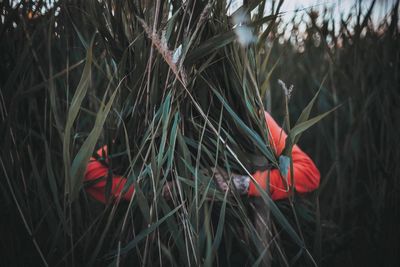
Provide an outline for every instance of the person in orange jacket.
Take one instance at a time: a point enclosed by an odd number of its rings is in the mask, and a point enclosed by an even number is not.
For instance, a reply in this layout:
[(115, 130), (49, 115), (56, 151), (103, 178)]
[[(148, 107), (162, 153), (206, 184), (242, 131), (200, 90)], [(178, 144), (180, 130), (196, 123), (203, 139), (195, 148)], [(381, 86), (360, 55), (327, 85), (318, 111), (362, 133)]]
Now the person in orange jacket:
[[(305, 193), (313, 191), (318, 188), (320, 181), (320, 173), (311, 158), (296, 145), (292, 149), (293, 173), (295, 179), (291, 179), (289, 171), (287, 179), (283, 178), (279, 169), (274, 169), (262, 171), (257, 171), (252, 175), (263, 190), (270, 189), (270, 195), (273, 200), (280, 200), (288, 197), (290, 193), (288, 188), (293, 180), (296, 192), (301, 193)], [(100, 202), (106, 203), (105, 191), (106, 185), (106, 178), (109, 171), (108, 167), (93, 157), (90, 160), (86, 170), (84, 181), (91, 185), (85, 187), (88, 194)], [(269, 131), (269, 138), (276, 155), (280, 156), (285, 146), (285, 142), (287, 135), (271, 116), (268, 112), (264, 112)], [(252, 180), (247, 175), (239, 175), (233, 174), (232, 179), (235, 186), (240, 194), (246, 194), (252, 197), (260, 196), (260, 193)], [(133, 185), (122, 192), (127, 181), (123, 176), (113, 175), (112, 180), (111, 196), (116, 199), (121, 198), (127, 200), (132, 198), (134, 191)], [(220, 169), (215, 171), (214, 178), (218, 187), (224, 191), (229, 189), (223, 177), (227, 173)], [(105, 146), (97, 151), (98, 157), (107, 158), (107, 147)], [(269, 179), (269, 186), (266, 184)]]

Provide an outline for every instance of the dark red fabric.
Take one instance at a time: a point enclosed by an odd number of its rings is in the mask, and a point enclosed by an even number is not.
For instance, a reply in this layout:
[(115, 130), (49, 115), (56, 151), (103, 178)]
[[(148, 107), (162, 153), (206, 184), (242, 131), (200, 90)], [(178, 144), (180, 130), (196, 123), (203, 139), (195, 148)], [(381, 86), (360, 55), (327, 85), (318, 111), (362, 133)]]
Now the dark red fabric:
[[(296, 192), (303, 193), (310, 192), (318, 188), (320, 181), (320, 174), (311, 158), (295, 144), (292, 153), (294, 179), (294, 184)], [(268, 171), (258, 171), (252, 175), (263, 190), (267, 190), (267, 177), (269, 171), (270, 188), (271, 196), (273, 200), (283, 199), (288, 197), (290, 193), (288, 187), (291, 181), (290, 174), (286, 182), (278, 169), (273, 169)], [(92, 157), (87, 167), (85, 178), (85, 182), (93, 182), (99, 178), (104, 177), (85, 189), (95, 199), (104, 203), (106, 202), (105, 195), (106, 179), (108, 172), (108, 168), (93, 157)], [(270, 139), (277, 156), (281, 154), (285, 146), (286, 133), (282, 130), (269, 113), (265, 112), (265, 117), (269, 129)], [(125, 192), (122, 192), (127, 180), (123, 177), (114, 175), (112, 179), (112, 186), (111, 195), (113, 199), (122, 198), (129, 201), (132, 197), (134, 192), (134, 187), (130, 186)], [(253, 182), (251, 181), (248, 192), (249, 196), (259, 196), (260, 194)], [(107, 147), (105, 146), (96, 152), (100, 157), (107, 158)]]

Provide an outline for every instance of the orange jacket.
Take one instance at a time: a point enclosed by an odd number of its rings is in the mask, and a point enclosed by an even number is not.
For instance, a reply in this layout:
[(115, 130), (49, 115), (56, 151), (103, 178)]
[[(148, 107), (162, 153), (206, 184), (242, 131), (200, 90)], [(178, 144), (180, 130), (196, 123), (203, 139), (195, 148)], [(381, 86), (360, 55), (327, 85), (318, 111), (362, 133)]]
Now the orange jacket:
[[(293, 169), (295, 190), (299, 193), (305, 193), (310, 192), (318, 188), (320, 180), (320, 174), (314, 163), (309, 156), (305, 153), (295, 144), (292, 151)], [(271, 169), (273, 170), (258, 171), (252, 175), (264, 191), (267, 189), (267, 177), (269, 171), (269, 185), (271, 198), (275, 200), (287, 198), (291, 192), (287, 187), (291, 184), (290, 171), (286, 182), (278, 169)], [(93, 182), (91, 185), (86, 187), (86, 191), (95, 199), (104, 203), (106, 202), (105, 193), (106, 179), (102, 179), (107, 176), (109, 169), (93, 157), (89, 161), (85, 175), (85, 182)], [(281, 154), (285, 146), (285, 142), (287, 135), (271, 116), (269, 113), (265, 112), (265, 116), (270, 135), (269, 134), (270, 141), (277, 156)], [(115, 175), (112, 178), (112, 184), (111, 193), (114, 198), (122, 197), (123, 199), (130, 200), (134, 192), (133, 185), (127, 188), (125, 192), (121, 192), (123, 189), (127, 180), (123, 177)], [(259, 196), (260, 194), (253, 182), (250, 182), (248, 193), (249, 196)], [(107, 157), (107, 147), (105, 146), (96, 152), (101, 157)]]

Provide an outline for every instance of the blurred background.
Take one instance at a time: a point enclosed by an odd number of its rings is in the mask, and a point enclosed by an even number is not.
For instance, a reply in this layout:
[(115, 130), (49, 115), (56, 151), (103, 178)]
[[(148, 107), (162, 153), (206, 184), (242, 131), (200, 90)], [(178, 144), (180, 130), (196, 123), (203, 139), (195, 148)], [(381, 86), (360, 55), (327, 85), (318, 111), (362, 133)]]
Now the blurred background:
[[(321, 173), (321, 181), (311, 215), (303, 214), (308, 249), (319, 266), (398, 266), (400, 262), (400, 180), (400, 149), (400, 39), (399, 0), (321, 1), (304, 0), (300, 1), (265, 1), (265, 15), (279, 10), (277, 18), (266, 39), (264, 55), (269, 57), (266, 67), (269, 74), (267, 89), (263, 97), (264, 106), (281, 125), (285, 116), (284, 94), (278, 80), (294, 87), (288, 106), (291, 120), (295, 121), (318, 90), (322, 88), (311, 115), (318, 115), (339, 105), (338, 109), (302, 135), (299, 144), (315, 161)], [(62, 206), (64, 181), (63, 145), (59, 132), (82, 74), (91, 37), (99, 28), (91, 21), (95, 5), (87, 3), (103, 1), (14, 1), (0, 0), (0, 119), (1, 143), (0, 166), (1, 172), (0, 249), (4, 266), (49, 265), (79, 266), (94, 263), (98, 253), (113, 251), (117, 244), (99, 230), (109, 224), (101, 215), (102, 206), (92, 203), (77, 214), (75, 222), (61, 219), (67, 211)], [(94, 77), (81, 114), (71, 132), (75, 152), (87, 134), (106, 88), (105, 79)], [(92, 64), (107, 73), (104, 61), (111, 66), (119, 63), (107, 58), (108, 53), (119, 53), (108, 48), (104, 49), (100, 45), (95, 49), (96, 58)], [(227, 14), (233, 13), (244, 4), (253, 2), (233, 1), (227, 4)], [(120, 32), (108, 37), (110, 43), (125, 31), (113, 24), (104, 27), (117, 28)], [(144, 1), (142, 10), (151, 10), (152, 3)], [(309, 262), (298, 263), (293, 255), (293, 265), (311, 266)], [(284, 213), (286, 205), (277, 203)], [(96, 242), (101, 242), (104, 246), (96, 248)], [(82, 235), (69, 238), (74, 232)], [(111, 5), (114, 1), (104, 1)]]

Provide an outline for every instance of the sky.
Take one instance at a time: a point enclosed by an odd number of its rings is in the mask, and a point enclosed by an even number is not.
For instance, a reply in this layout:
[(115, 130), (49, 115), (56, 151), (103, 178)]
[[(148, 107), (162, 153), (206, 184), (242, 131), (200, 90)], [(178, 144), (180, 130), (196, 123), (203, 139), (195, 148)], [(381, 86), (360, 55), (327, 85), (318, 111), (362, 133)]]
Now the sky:
[[(352, 0), (327, 0), (323, 1), (311, 0), (285, 0), (281, 8), (283, 22), (289, 22), (298, 9), (300, 13), (304, 13), (312, 9), (322, 11), (326, 7), (332, 10), (332, 13), (336, 20), (340, 19), (343, 14), (345, 18), (355, 8), (361, 7), (364, 11), (369, 7), (373, 0), (358, 0), (360, 1)], [(374, 13), (372, 14), (373, 22), (375, 23), (381, 20), (388, 12), (397, 0), (377, 0), (376, 5), (374, 9)], [(232, 0), (232, 9), (235, 9), (242, 5), (243, 0)]]
[[(361, 7), (365, 11), (369, 7), (373, 0), (302, 0), (284, 0), (283, 4), (280, 10), (281, 12), (282, 25), (290, 22), (297, 10), (298, 20), (302, 14), (306, 15), (306, 13), (312, 9), (321, 12), (326, 8), (330, 10), (336, 22), (339, 23), (341, 17), (346, 18), (349, 13), (356, 14), (356, 10)], [(373, 23), (376, 25), (381, 21), (393, 6), (397, 0), (376, 0), (376, 4), (372, 16)], [(242, 5), (243, 0), (231, 0), (231, 4), (228, 13), (231, 13)], [(269, 10), (271, 4), (273, 0), (267, 0), (266, 10)], [(55, 0), (47, 0), (47, 2), (50, 7)], [(14, 0), (11, 3), (16, 4), (20, 1)], [(275, 0), (277, 3), (279, 0)]]

